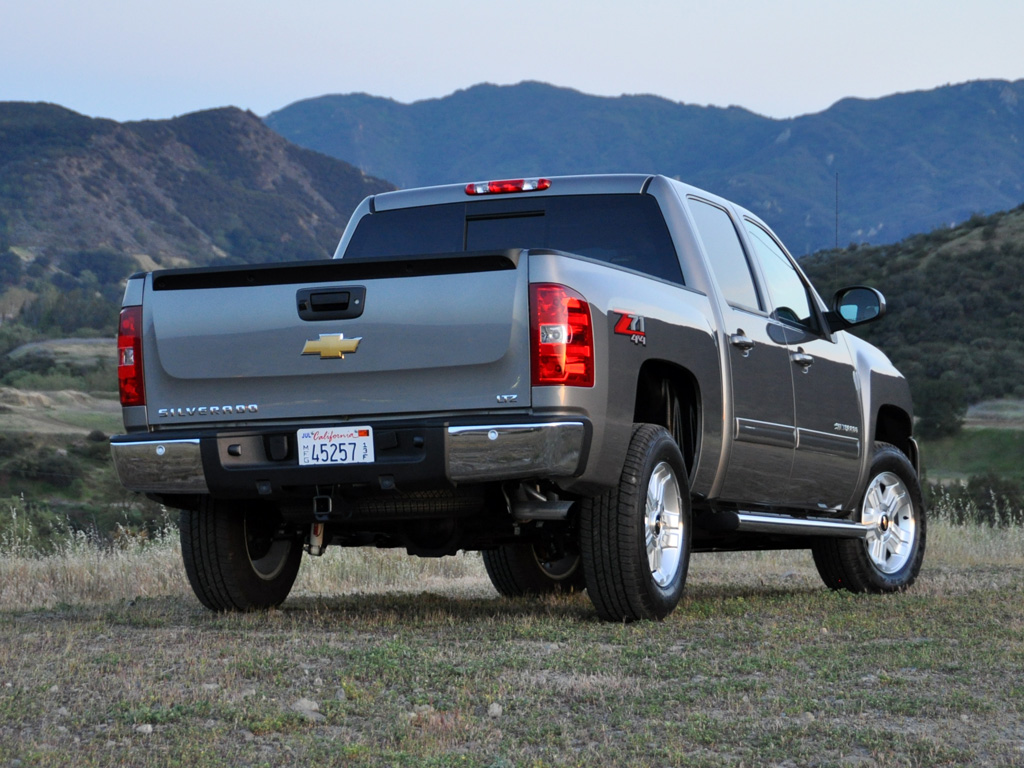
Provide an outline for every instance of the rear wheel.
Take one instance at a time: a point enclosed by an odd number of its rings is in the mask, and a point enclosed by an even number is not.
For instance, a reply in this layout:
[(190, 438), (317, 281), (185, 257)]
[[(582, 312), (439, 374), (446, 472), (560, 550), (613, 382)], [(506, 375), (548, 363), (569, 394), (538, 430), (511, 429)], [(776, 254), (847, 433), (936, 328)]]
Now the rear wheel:
[(914, 467), (903, 453), (894, 446), (880, 442), (876, 446), (868, 481), (861, 503), (861, 522), (869, 527), (866, 539), (820, 539), (812, 547), (815, 564), (824, 583), (831, 589), (844, 589), (854, 592), (894, 592), (906, 589), (916, 580), (924, 556), (926, 536), (926, 519), (920, 486)]
[(678, 446), (667, 430), (652, 424), (635, 425), (618, 485), (607, 493), (583, 501), (581, 505), (581, 549), (588, 592), (600, 618), (611, 621), (626, 621), (664, 618), (675, 608), (682, 594), (688, 569), (691, 544), (691, 510), (686, 469)]
[(187, 576), (194, 593), (205, 606), (216, 611), (236, 610), (241, 611), (265, 609), (281, 604), (288, 595), (297, 575), (302, 555), (302, 543), (299, 538), (282, 534), (280, 515), (271, 507), (248, 507), (240, 503), (228, 503), (204, 496), (196, 510), (182, 510), (179, 525), (183, 559)]
[(583, 569), (578, 548), (559, 538), (553, 538), (540, 542), (523, 542), (503, 545), (495, 549), (482, 551), (483, 561), (491, 582), (500, 594), (507, 597), (514, 597), (562, 592), (578, 592), (584, 589)]

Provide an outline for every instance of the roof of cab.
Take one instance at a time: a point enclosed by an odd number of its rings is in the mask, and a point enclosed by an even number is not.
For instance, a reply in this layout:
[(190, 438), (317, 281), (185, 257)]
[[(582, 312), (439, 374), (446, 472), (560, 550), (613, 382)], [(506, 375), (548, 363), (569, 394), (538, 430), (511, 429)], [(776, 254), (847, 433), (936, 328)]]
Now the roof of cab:
[(373, 209), (379, 211), (400, 208), (470, 201), (496, 197), (545, 196), (595, 194), (641, 194), (653, 176), (649, 174), (607, 174), (552, 177), (543, 177), (552, 181), (548, 189), (476, 196), (466, 194), (466, 183), (407, 189), (377, 194), (373, 199)]

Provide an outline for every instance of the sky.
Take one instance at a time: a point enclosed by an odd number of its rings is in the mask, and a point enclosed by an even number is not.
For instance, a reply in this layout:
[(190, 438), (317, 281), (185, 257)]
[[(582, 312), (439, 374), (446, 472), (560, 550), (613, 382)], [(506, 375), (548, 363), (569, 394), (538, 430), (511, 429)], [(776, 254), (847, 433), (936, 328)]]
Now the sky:
[(362, 92), (406, 103), (440, 97), (481, 82), (505, 84), (536, 80), (597, 95), (652, 94), (688, 104), (742, 107), (775, 119), (820, 112), (844, 97), (871, 98), (981, 79), (1024, 79), (1024, 1), (1005, 0), (589, 0), (173, 0), (0, 0), (0, 101), (54, 102), (86, 115), (119, 120), (162, 119), (210, 108), (233, 105), (263, 116), (299, 100), (327, 94)]

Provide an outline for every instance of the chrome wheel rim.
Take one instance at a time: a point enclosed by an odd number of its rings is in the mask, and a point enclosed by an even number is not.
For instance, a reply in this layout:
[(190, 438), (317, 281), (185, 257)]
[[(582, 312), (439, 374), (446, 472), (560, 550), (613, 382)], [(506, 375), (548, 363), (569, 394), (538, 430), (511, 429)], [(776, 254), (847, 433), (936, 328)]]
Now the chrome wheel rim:
[(873, 478), (866, 492), (862, 509), (862, 523), (869, 527), (865, 543), (869, 559), (880, 572), (892, 575), (905, 567), (913, 555), (917, 531), (917, 521), (909, 490), (905, 483), (894, 473), (884, 472)]
[(684, 537), (682, 499), (675, 473), (667, 462), (660, 462), (651, 474), (647, 489), (644, 524), (646, 549), (650, 571), (654, 582), (661, 588), (667, 587), (677, 578), (681, 562)]

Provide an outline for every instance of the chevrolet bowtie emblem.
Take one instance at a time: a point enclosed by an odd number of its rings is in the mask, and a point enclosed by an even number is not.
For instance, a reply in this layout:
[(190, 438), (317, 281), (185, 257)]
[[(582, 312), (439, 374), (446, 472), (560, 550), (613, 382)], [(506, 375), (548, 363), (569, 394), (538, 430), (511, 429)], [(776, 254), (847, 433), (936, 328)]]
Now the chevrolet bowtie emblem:
[(311, 355), (318, 354), (321, 359), (343, 359), (346, 353), (356, 353), (361, 337), (346, 339), (342, 333), (320, 334), (317, 340), (307, 340), (302, 351), (301, 355)]

